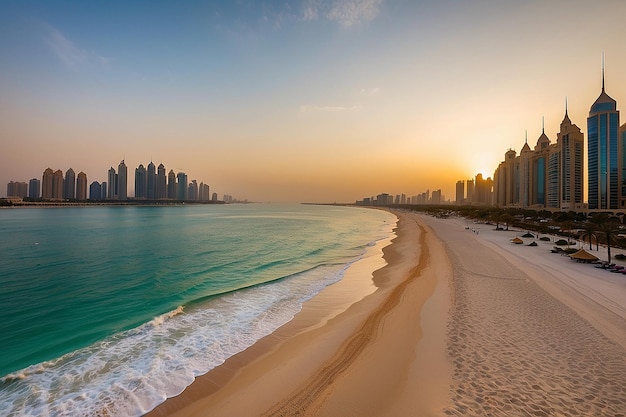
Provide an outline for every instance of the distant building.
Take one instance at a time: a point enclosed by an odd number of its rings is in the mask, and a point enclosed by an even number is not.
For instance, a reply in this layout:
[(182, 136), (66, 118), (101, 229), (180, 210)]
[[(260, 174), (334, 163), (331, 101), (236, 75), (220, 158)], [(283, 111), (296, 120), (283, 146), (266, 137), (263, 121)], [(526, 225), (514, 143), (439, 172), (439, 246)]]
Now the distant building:
[(118, 194), (118, 199), (123, 201), (128, 199), (127, 190), (127, 168), (123, 159), (118, 166), (118, 172), (117, 176), (118, 182), (117, 190)]
[(464, 197), (465, 191), (465, 184), (463, 180), (459, 180), (456, 184), (456, 204), (459, 205), (464, 204), (465, 200), (465, 195)]
[(43, 173), (42, 180), (42, 199), (52, 199), (53, 193), (53, 186), (54, 172), (51, 168), (47, 168)]
[(38, 178), (34, 178), (29, 181), (29, 191), (28, 196), (33, 199), (39, 199), (41, 196), (40, 192), (41, 188), (41, 182)]
[(28, 196), (28, 184), (24, 182), (18, 182), (10, 181), (7, 185), (7, 197), (17, 197), (24, 198)]
[(167, 194), (166, 171), (164, 165), (161, 163), (158, 167), (157, 171), (156, 190), (156, 199), (163, 199), (167, 198)]
[(63, 184), (63, 199), (74, 199), (75, 197), (76, 178), (74, 170), (70, 168), (66, 171), (65, 178)]
[(217, 193), (213, 192), (215, 193), (212, 193), (212, 202), (214, 202), (214, 203), (218, 201), (218, 197)]
[(81, 171), (77, 176), (76, 185), (76, 194), (75, 196), (76, 200), (83, 201), (87, 199), (87, 177), (85, 173)]
[(135, 199), (147, 199), (147, 173), (145, 168), (141, 163), (135, 170)]
[(179, 172), (177, 175), (177, 200), (182, 201), (183, 201), (187, 200), (188, 186), (188, 180), (187, 175), (183, 172)]
[(147, 169), (146, 186), (146, 198), (149, 200), (156, 200), (156, 183), (157, 179), (156, 174), (156, 168), (152, 161), (148, 165)]
[(192, 201), (197, 201), (199, 198), (198, 185), (195, 179), (189, 183), (187, 196), (187, 200)]
[(467, 203), (471, 204), (474, 200), (475, 188), (474, 183), (474, 179), (468, 179), (466, 183), (467, 187), (466, 195)]
[(173, 170), (170, 170), (168, 174), (167, 197), (169, 199), (175, 200), (177, 197), (177, 190), (176, 175)]
[(92, 200), (102, 200), (102, 188), (101, 184), (97, 181), (95, 181), (90, 184), (89, 189), (89, 199)]
[(106, 199), (111, 200), (115, 200), (118, 198), (117, 191), (117, 175), (115, 170), (112, 166), (108, 171), (108, 185), (109, 183), (108, 189), (106, 193)]
[(53, 175), (52, 186), (52, 199), (63, 199), (64, 182), (63, 173), (60, 169), (55, 171)]
[(199, 186), (199, 200), (202, 201), (209, 201), (210, 195), (210, 189), (208, 184), (204, 184), (202, 181)]
[(437, 205), (441, 204), (441, 196), (442, 198), (441, 190), (439, 189), (432, 192), (431, 203)]

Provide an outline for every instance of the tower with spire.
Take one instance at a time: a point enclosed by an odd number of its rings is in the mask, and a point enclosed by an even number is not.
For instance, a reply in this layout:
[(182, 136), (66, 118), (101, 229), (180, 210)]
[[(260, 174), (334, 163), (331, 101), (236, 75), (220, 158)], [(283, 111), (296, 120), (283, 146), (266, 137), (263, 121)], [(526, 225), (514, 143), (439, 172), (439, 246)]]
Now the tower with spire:
[(583, 156), (584, 142), (584, 136), (580, 128), (576, 125), (572, 123), (568, 115), (568, 105), (566, 97), (564, 118), (560, 125), (560, 130), (557, 134), (557, 146), (560, 157), (559, 178), (559, 202), (561, 210), (573, 210), (582, 209), (584, 196), (583, 191), (584, 169), (584, 160)]
[(605, 92), (605, 82), (604, 59), (602, 69), (602, 92), (592, 105), (587, 119), (588, 133), (588, 203), (589, 209), (617, 209), (626, 207), (626, 174), (623, 170), (624, 162), (620, 156), (622, 146), (619, 140), (619, 113), (616, 102)]

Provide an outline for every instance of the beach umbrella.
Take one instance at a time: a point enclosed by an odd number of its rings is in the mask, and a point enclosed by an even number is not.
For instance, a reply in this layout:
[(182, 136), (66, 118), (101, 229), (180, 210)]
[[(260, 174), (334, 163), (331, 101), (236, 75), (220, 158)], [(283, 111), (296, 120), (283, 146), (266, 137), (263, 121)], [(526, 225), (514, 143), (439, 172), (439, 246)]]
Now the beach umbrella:
[(583, 249), (581, 249), (576, 252), (570, 255), (569, 254), (570, 258), (578, 260), (587, 261), (594, 261), (600, 259), (594, 255), (589, 253)]
[(518, 237), (513, 238), (515, 239), (511, 239), (511, 242), (517, 244), (522, 244), (523, 242), (523, 240)]

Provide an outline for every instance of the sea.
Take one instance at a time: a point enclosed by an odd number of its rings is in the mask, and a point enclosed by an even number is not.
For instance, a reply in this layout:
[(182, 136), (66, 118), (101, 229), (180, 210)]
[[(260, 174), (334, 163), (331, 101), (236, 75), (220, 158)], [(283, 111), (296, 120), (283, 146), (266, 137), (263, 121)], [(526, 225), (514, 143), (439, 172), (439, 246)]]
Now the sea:
[(397, 218), (389, 212), (358, 207), (263, 204), (120, 206), (0, 209), (0, 416), (140, 416), (169, 398), (180, 393), (197, 378), (291, 320), (307, 300), (342, 279), (348, 267), (364, 257), (376, 243), (392, 237)]

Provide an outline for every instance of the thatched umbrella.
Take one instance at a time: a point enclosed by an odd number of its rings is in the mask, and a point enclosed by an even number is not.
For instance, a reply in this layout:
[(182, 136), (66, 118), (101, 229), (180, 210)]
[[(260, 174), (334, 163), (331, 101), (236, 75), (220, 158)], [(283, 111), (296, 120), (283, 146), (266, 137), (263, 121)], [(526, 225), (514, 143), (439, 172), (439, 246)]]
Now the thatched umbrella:
[(590, 262), (598, 260), (599, 258), (592, 254), (591, 254), (583, 249), (581, 249), (576, 252), (570, 255), (569, 255), (571, 259), (574, 259), (586, 262)]

